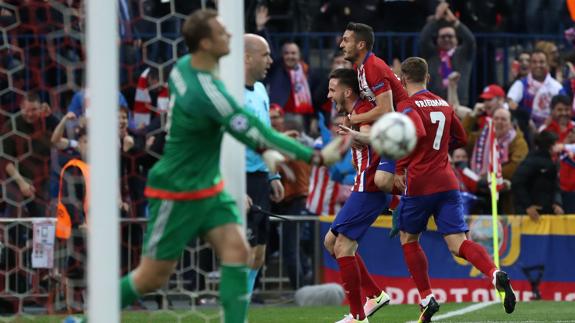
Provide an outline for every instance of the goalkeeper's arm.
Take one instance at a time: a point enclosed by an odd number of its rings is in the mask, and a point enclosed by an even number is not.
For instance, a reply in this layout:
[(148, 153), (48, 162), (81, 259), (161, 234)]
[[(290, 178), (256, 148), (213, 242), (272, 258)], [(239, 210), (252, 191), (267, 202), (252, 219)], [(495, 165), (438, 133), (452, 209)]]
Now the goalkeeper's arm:
[(309, 163), (330, 165), (340, 160), (348, 146), (348, 141), (336, 138), (319, 153), (314, 150), (299, 143), (295, 140), (276, 131), (263, 123), (255, 116), (238, 105), (234, 99), (224, 89), (220, 88), (223, 99), (214, 101), (209, 100), (209, 107), (204, 110), (210, 117), (220, 124), (225, 127), (226, 131), (238, 140), (253, 149), (261, 153), (267, 150), (276, 150), (293, 159), (298, 159)]

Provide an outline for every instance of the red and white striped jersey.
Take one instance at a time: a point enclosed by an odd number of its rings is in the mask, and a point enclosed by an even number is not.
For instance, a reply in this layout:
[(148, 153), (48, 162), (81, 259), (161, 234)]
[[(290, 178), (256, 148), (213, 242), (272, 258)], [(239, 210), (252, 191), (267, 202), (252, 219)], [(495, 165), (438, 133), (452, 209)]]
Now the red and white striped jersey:
[[(374, 192), (379, 191), (374, 181), (376, 171), (380, 161), (379, 155), (368, 145), (362, 146), (352, 146), (352, 161), (355, 166), (356, 164), (357, 173), (352, 191), (359, 192)], [(354, 107), (356, 114), (361, 114), (373, 109), (373, 105), (367, 100), (358, 99), (355, 104)], [(371, 123), (365, 124), (359, 124), (355, 130), (359, 130), (364, 125), (371, 125)]]
[(337, 200), (340, 193), (341, 184), (332, 180), (330, 176), (329, 168), (324, 166), (313, 166), (311, 172), (308, 195), (306, 205), (307, 210), (314, 214), (321, 215), (334, 215), (338, 213), (341, 205)]
[(360, 89), (360, 94), (361, 98), (369, 101), (374, 107), (376, 104), (376, 96), (387, 91), (391, 90), (393, 95), (392, 96), (394, 106), (397, 106), (398, 103), (408, 98), (407, 93), (401, 84), (400, 80), (386, 63), (371, 52), (368, 52), (364, 60), (361, 65), (355, 67), (357, 72)]

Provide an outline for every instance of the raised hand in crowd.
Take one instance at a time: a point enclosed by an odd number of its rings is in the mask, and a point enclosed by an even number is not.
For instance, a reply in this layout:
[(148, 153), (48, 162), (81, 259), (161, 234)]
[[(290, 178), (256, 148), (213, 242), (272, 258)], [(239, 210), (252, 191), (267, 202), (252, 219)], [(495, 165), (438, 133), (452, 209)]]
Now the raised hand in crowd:
[(255, 19), (257, 31), (260, 31), (264, 29), (267, 23), (270, 19), (268, 7), (264, 5), (260, 5), (262, 6), (258, 6), (255, 12)]

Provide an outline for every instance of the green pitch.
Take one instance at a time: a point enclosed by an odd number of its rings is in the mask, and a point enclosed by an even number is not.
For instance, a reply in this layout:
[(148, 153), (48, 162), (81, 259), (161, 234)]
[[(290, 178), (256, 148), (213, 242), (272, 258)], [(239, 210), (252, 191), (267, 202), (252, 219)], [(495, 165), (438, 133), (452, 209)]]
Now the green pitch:
[[(571, 302), (542, 302), (518, 303), (515, 311), (512, 315), (505, 314), (501, 304), (494, 304), (470, 313), (440, 320), (440, 322), (575, 322), (575, 304)], [(256, 306), (250, 309), (249, 323), (332, 323), (341, 319), (346, 312), (347, 307), (316, 307), (272, 306)], [(178, 322), (178, 318), (187, 323), (220, 322), (217, 318), (217, 310), (201, 310), (199, 314), (188, 312), (141, 311), (135, 312), (123, 312), (122, 322), (129, 323), (167, 323)], [(370, 323), (391, 322), (404, 322), (418, 320), (418, 309), (416, 305), (391, 305), (382, 309), (370, 319)], [(15, 322), (61, 323), (63, 316), (32, 316), (28, 318), (19, 318), (13, 321)], [(472, 303), (453, 304), (443, 304), (435, 317), (470, 306)], [(210, 317), (213, 319), (207, 321), (203, 320)]]

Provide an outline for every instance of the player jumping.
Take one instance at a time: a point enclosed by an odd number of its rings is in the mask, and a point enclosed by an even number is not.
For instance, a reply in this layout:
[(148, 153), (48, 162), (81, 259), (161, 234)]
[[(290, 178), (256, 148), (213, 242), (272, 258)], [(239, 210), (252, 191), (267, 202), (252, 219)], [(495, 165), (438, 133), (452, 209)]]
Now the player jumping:
[[(374, 41), (374, 33), (372, 27), (366, 24), (350, 22), (347, 26), (340, 44), (345, 59), (353, 63), (357, 74), (361, 98), (370, 102), (374, 108), (364, 114), (352, 113), (347, 114), (351, 124), (372, 123), (384, 114), (393, 111), (393, 107), (408, 97), (398, 78), (384, 61), (372, 53)], [(395, 161), (381, 158), (380, 167), (375, 175), (375, 183), (383, 192), (392, 192)], [(391, 173), (384, 170), (392, 170)]]
[(402, 196), (399, 206), (399, 219), (400, 239), (406, 264), (417, 287), (421, 298), (421, 309), (420, 322), (430, 322), (433, 315), (440, 309), (432, 293), (428, 275), (428, 264), (426, 256), (418, 242), (421, 232), (425, 230), (429, 217), (433, 214), (438, 230), (443, 236), (451, 253), (468, 261), (485, 275), (493, 278), (493, 284), (502, 295), (504, 308), (507, 313), (512, 313), (515, 307), (516, 299), (507, 274), (496, 267), (484, 248), (478, 244), (467, 239), (466, 234), (469, 230), (464, 218), (462, 201), (459, 191), (457, 179), (448, 161), (448, 150), (464, 146), (466, 142), (466, 134), (454, 111), (445, 100), (427, 90), (426, 85), (429, 78), (427, 62), (423, 59), (418, 57), (410, 57), (401, 64), (401, 81), (410, 96), (408, 100), (401, 102), (398, 107), (398, 111), (408, 115), (414, 123), (417, 129), (418, 143), (413, 153), (397, 162), (396, 177), (402, 180), (406, 175), (405, 190), (406, 194)]
[[(326, 234), (324, 244), (329, 253), (335, 258), (340, 269), (341, 280), (350, 304), (350, 313), (337, 323), (369, 322), (367, 318), (390, 301), (389, 296), (378, 286), (370, 275), (361, 257), (357, 252), (358, 243), (371, 225), (388, 205), (388, 196), (377, 187), (374, 182), (375, 174), (380, 159), (366, 142), (355, 143), (352, 149), (352, 157), (357, 169), (357, 173), (351, 194), (331, 225), (330, 231)], [(353, 112), (359, 115), (373, 109), (372, 105), (366, 100), (362, 100), (359, 96), (358, 81), (355, 72), (351, 69), (337, 69), (330, 74), (328, 96), (336, 105), (338, 112), (348, 114)], [(371, 123), (362, 123), (356, 127), (361, 134), (369, 133)], [(393, 177), (394, 169), (385, 169)], [(363, 305), (362, 289), (367, 300)], [(395, 165), (386, 165), (391, 168)]]

